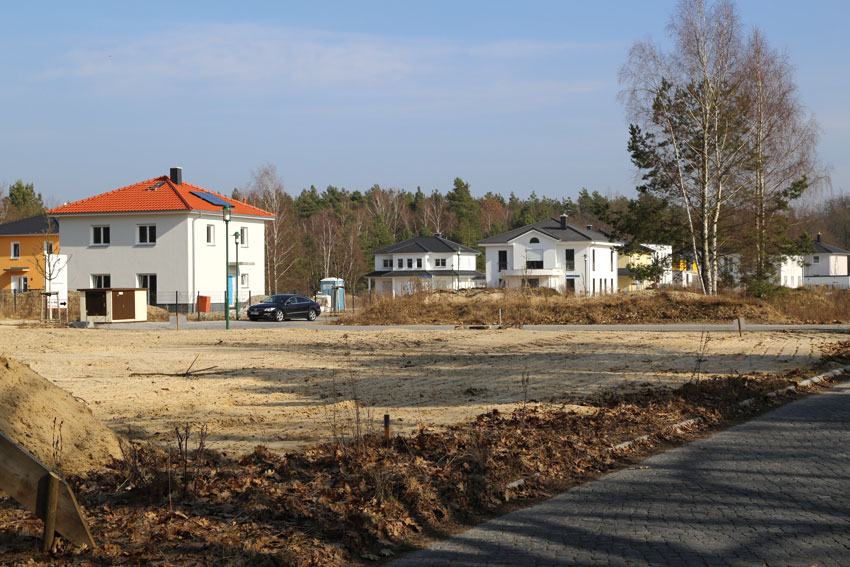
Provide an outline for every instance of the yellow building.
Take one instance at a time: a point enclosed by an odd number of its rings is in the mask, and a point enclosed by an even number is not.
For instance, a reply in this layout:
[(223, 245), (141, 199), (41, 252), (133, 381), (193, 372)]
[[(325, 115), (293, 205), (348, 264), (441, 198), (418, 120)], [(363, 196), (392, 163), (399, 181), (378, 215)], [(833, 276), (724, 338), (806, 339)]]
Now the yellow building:
[(629, 266), (651, 266), (653, 261), (652, 250), (641, 246), (636, 250), (628, 254), (622, 253), (618, 255), (618, 289), (622, 291), (635, 291), (644, 289), (653, 282), (635, 280), (632, 276)]
[(22, 291), (33, 289), (44, 289), (45, 285), (44, 276), (45, 254), (59, 254), (59, 234), (57, 222), (44, 215), (38, 215), (0, 225), (0, 290), (5, 291), (15, 290)]

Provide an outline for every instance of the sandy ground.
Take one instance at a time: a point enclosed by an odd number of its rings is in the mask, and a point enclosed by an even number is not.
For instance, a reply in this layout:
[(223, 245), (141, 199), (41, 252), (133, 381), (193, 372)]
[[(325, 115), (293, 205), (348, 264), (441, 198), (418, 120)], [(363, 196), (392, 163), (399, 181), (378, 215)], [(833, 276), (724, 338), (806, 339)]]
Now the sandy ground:
[[(670, 384), (691, 380), (697, 367), (702, 375), (766, 373), (809, 366), (819, 358), (821, 344), (846, 339), (846, 335), (814, 331), (745, 332), (743, 339), (731, 332), (683, 333), (584, 331), (432, 331), (408, 330), (343, 332), (339, 330), (285, 329), (213, 331), (129, 331), (94, 329), (50, 329), (0, 324), (0, 353), (15, 357), (89, 405), (96, 416), (121, 434), (173, 443), (175, 423), (208, 424), (211, 448), (241, 454), (261, 443), (277, 451), (352, 432), (355, 427), (354, 397), (359, 400), (361, 428), (377, 430), (385, 412), (391, 416), (394, 431), (410, 431), (420, 424), (451, 424), (495, 408), (507, 411), (523, 400), (557, 401), (606, 389), (643, 383)], [(184, 373), (197, 357), (193, 369), (215, 368), (189, 377), (150, 373)]]

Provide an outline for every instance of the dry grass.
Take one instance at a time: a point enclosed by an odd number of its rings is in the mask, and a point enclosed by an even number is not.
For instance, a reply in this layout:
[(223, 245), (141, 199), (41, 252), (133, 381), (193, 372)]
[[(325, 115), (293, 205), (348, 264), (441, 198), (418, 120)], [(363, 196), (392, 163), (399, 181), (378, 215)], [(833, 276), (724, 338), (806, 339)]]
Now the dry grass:
[(706, 323), (727, 322), (742, 316), (749, 322), (782, 324), (795, 323), (825, 324), (850, 322), (850, 290), (782, 290), (769, 299), (759, 299), (735, 292), (710, 297), (688, 291), (664, 290), (595, 297), (567, 297), (548, 290), (509, 290), (475, 289), (458, 292), (449, 291), (425, 292), (397, 298), (377, 298), (362, 310), (342, 317), (339, 323), (360, 325), (427, 324), (497, 324), (500, 320), (507, 325), (544, 324), (673, 323)]

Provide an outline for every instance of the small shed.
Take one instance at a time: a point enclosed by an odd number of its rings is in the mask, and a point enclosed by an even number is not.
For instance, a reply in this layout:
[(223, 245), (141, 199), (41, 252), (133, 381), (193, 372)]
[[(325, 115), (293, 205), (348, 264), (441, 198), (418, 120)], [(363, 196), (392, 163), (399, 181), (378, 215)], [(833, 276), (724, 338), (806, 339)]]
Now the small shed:
[(81, 320), (97, 323), (126, 322), (134, 322), (147, 321), (147, 288), (95, 288), (93, 289), (77, 289), (80, 293), (80, 306)]
[(320, 292), (326, 294), (331, 298), (329, 307), (331, 311), (344, 311), (345, 307), (345, 295), (344, 280), (341, 278), (329, 277), (320, 280)]

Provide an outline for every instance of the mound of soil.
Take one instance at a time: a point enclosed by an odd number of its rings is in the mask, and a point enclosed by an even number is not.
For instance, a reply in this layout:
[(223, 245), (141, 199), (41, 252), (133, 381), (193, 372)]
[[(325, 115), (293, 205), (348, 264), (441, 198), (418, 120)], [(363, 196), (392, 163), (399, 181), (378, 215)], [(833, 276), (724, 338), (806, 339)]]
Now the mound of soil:
[(25, 365), (10, 358), (0, 356), (0, 431), (22, 446), (46, 465), (55, 468), (64, 474), (77, 474), (97, 468), (109, 463), (113, 457), (120, 458), (121, 452), (117, 436), (103, 424), (96, 420), (87, 406)]

